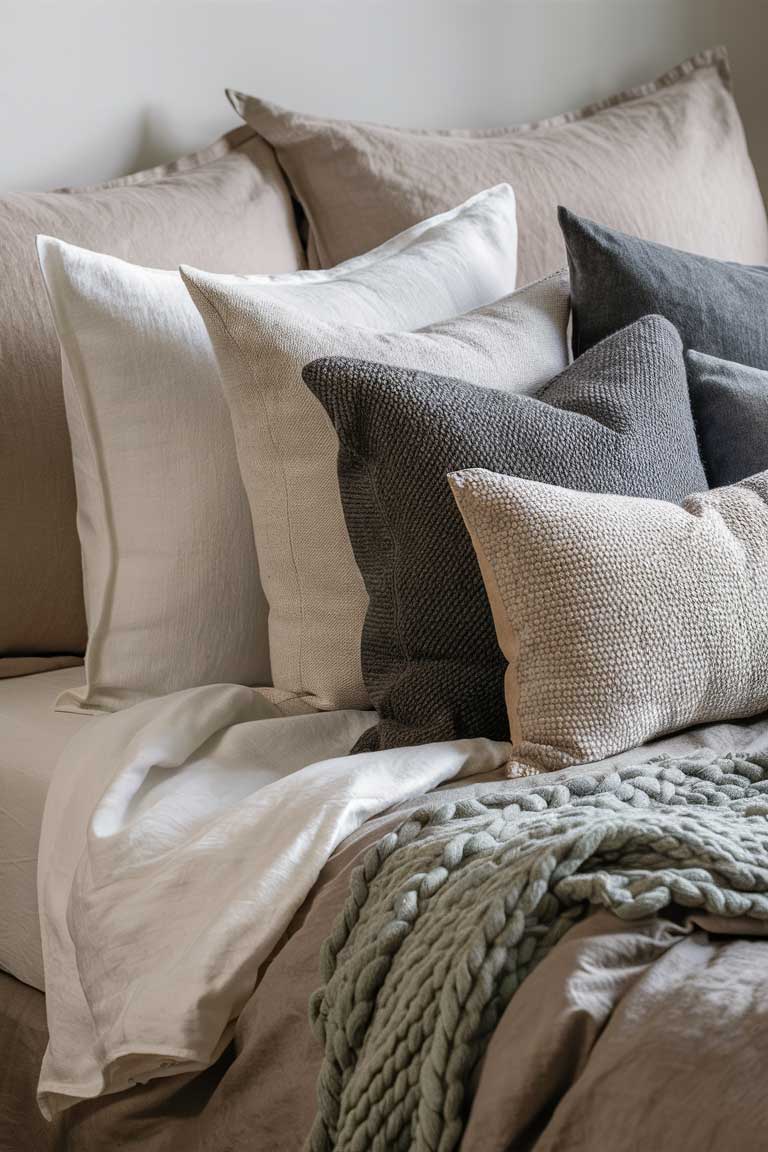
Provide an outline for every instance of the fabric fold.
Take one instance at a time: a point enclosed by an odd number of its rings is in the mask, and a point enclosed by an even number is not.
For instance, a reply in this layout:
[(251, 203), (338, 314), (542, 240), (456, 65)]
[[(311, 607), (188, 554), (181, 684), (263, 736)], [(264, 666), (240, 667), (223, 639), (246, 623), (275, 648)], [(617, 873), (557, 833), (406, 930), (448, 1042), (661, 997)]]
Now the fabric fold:
[(231, 1026), (256, 986), (260, 967), (279, 940), (336, 845), (371, 816), (453, 778), (502, 767), (509, 754), (508, 744), (477, 740), (353, 756), (345, 754), (376, 715), (352, 710), (286, 717), (257, 692), (228, 684), (183, 691), (101, 719), (95, 739), (83, 733), (70, 743), (56, 770), (46, 806), (39, 860), (39, 892), (50, 1038), (40, 1078), (39, 1103), (49, 1117), (81, 1099), (118, 1091), (151, 1078), (204, 1068), (216, 1059), (231, 1035)]

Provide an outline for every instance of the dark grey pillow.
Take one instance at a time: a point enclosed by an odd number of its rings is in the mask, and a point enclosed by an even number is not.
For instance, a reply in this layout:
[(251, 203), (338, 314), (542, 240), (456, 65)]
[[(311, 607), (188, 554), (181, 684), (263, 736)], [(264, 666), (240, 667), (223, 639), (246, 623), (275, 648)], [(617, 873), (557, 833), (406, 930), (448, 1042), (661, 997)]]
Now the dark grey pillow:
[(568, 254), (573, 320), (573, 351), (576, 358), (598, 341), (647, 314), (660, 314), (676, 325), (685, 347), (768, 370), (768, 267), (741, 265), (699, 256), (630, 236), (576, 215), (561, 207), (557, 211)]
[(687, 351), (686, 360), (692, 408), (699, 435), (701, 454), (710, 485), (714, 487), (726, 486), (768, 469), (768, 372), (694, 351)]
[(339, 480), (347, 527), (370, 599), (362, 640), (363, 678), (381, 720), (358, 741), (355, 751), (464, 737), (509, 738), (503, 690), (504, 664), (474, 551), (450, 491), (446, 473), (477, 466), (572, 488), (678, 501), (706, 485), (691, 415), (680, 336), (667, 321), (651, 316), (597, 346), (549, 384), (537, 399), (418, 372), (341, 358), (316, 361), (304, 369), (304, 380), (330, 413), (340, 439)]

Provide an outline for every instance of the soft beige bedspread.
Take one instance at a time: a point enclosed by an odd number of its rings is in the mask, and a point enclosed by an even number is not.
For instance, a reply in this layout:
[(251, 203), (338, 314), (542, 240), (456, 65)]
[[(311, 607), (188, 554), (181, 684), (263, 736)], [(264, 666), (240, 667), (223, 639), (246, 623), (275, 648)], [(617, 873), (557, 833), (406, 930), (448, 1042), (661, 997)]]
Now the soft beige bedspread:
[[(700, 917), (651, 920), (628, 924), (599, 911), (574, 928), (524, 984), (505, 1013), (487, 1052), (461, 1152), (638, 1152), (723, 1152), (764, 1148), (768, 1116), (763, 1070), (768, 1064), (768, 940), (746, 936), (749, 925)], [(0, 1092), (0, 1152), (99, 1152), (118, 1148), (154, 1152), (286, 1152), (300, 1149), (314, 1117), (314, 1087), (322, 1053), (308, 1026), (307, 1001), (318, 982), (318, 949), (346, 896), (349, 874), (369, 845), (425, 800), (421, 797), (369, 822), (337, 850), (270, 962), (239, 1020), (232, 1044), (206, 1073), (161, 1079), (128, 1092), (76, 1105), (52, 1127), (41, 1120), (34, 1101), (34, 1081), (46, 1040), (41, 995), (7, 979), (0, 981)], [(507, 788), (534, 787), (536, 779), (502, 784)], [(484, 785), (475, 782), (458, 790), (469, 795)]]
[(676, 923), (655, 918), (629, 925), (601, 910), (575, 927), (523, 985), (511, 1002), (489, 1046), (461, 1151), (469, 1152), (633, 1152), (752, 1152), (767, 1146), (768, 1099), (764, 1090), (768, 1040), (768, 940), (709, 933), (706, 928), (738, 931), (740, 925), (702, 917)]

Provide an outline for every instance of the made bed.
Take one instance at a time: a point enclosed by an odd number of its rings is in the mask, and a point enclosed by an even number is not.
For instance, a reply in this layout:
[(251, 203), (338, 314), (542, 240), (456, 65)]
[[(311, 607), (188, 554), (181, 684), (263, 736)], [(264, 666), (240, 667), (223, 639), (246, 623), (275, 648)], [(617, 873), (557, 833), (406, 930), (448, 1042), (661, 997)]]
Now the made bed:
[(248, 125), (192, 157), (103, 187), (0, 199), (0, 243), (12, 274), (0, 288), (0, 378), (6, 400), (3, 529), (18, 549), (0, 573), (0, 1143), (1, 1152), (460, 1149), (464, 1152), (761, 1148), (768, 1117), (758, 1074), (766, 1036), (768, 929), (768, 225), (731, 89), (727, 56), (705, 51), (654, 82), (549, 121), (488, 133), (416, 133), (302, 116), (235, 92), (229, 97)]
[[(661, 1147), (760, 1147), (765, 1105), (753, 1074), (765, 1043), (764, 944), (750, 936), (760, 928), (678, 909), (628, 922), (599, 909), (579, 920), (513, 997), (498, 1024), (481, 1069), (461, 1147), (466, 1149), (615, 1147), (636, 1149), (639, 1130)], [(461, 751), (445, 747), (436, 758), (473, 774), (471, 782), (459, 780), (368, 820), (335, 850), (267, 960), (250, 972), (255, 989), (247, 996), (223, 1051), (207, 1069), (175, 1075), (69, 1107), (49, 1123), (41, 1117), (36, 1098), (37, 1080), (48, 1037), (43, 993), (7, 975), (0, 980), (2, 1050), (15, 1056), (3, 1061), (3, 1147), (82, 1150), (123, 1146), (162, 1152), (180, 1149), (302, 1148), (312, 1129), (317, 1109), (316, 1085), (324, 1051), (309, 1026), (308, 1003), (320, 983), (319, 960), (322, 945), (347, 901), (351, 874), (369, 850), (417, 811), (503, 792), (508, 802), (542, 784), (541, 776), (510, 782), (492, 762), (502, 760), (507, 750), (487, 747)], [(615, 768), (665, 756), (711, 761), (728, 752), (744, 758), (766, 747), (767, 721), (712, 726), (666, 740), (588, 769), (598, 778)], [(582, 776), (582, 769), (567, 769), (545, 779), (547, 784)], [(242, 878), (247, 862), (232, 862), (232, 869)], [(716, 1126), (712, 1127), (712, 1097), (717, 1100)], [(750, 1081), (755, 1083), (755, 1095), (743, 1096)]]

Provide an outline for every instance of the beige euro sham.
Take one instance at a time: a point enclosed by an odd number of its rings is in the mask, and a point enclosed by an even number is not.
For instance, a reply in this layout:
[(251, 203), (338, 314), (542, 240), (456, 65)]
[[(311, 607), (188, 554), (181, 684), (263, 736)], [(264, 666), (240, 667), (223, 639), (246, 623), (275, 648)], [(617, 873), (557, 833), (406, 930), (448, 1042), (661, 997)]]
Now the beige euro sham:
[(204, 150), (169, 164), (97, 187), (40, 194), (11, 194), (0, 197), (0, 244), (3, 272), (0, 282), (0, 537), (4, 549), (0, 572), (0, 677), (36, 672), (82, 655), (87, 641), (71, 450), (65, 416), (59, 346), (36, 256), (35, 237), (39, 232), (132, 261), (160, 268), (174, 268), (184, 259), (221, 271), (274, 273), (298, 270), (306, 264), (288, 189), (270, 147), (249, 128), (239, 128)]
[(747, 263), (768, 263), (766, 215), (733, 93), (727, 54), (721, 47), (700, 53), (648, 84), (620, 92), (576, 111), (521, 126), (484, 130), (411, 131), (382, 125), (320, 118), (291, 111), (238, 91), (228, 93), (236, 110), (274, 149), (308, 220), (310, 262), (326, 267), (372, 247), (426, 215), (442, 211), (485, 186), (504, 180), (513, 185), (518, 200), (520, 286), (564, 265), (564, 249), (555, 214), (557, 204), (623, 231), (707, 256)]
[(177, 271), (147, 269), (41, 235), (37, 249), (63, 353), (65, 404), (73, 456), (88, 627), (84, 683), (61, 694), (58, 710), (115, 711), (157, 696), (213, 682), (270, 686), (266, 604), (260, 584), (248, 505), (239, 472), (230, 418), (207, 333)]
[(298, 694), (315, 708), (360, 707), (368, 702), (362, 678), (360, 644), (367, 597), (345, 525), (337, 476), (338, 437), (326, 412), (301, 379), (304, 365), (322, 356), (344, 355), (452, 375), (480, 384), (531, 392), (547, 382), (567, 365), (568, 285), (565, 273), (454, 319), (441, 319), (462, 310), (446, 298), (463, 284), (464, 303), (495, 299), (500, 278), (486, 279), (504, 244), (479, 245), (475, 229), (461, 242), (449, 242), (455, 223), (432, 249), (408, 245), (331, 280), (279, 292), (183, 268), (182, 273), (206, 323), (217, 356), (232, 417), (241, 472), (250, 503), (261, 578), (268, 602), (271, 670), (275, 688)]

